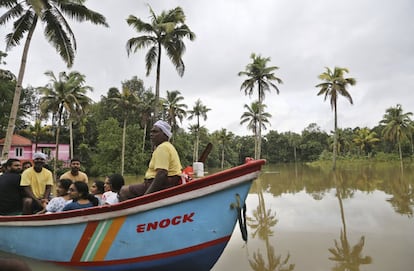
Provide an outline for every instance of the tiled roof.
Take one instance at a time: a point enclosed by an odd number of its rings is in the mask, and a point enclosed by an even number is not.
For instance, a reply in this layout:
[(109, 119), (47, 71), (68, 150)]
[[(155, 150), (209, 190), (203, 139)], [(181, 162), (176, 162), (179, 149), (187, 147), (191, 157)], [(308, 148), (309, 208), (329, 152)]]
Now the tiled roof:
[[(31, 146), (32, 144), (31, 140), (19, 135), (15, 134), (12, 137), (12, 141), (11, 145), (14, 146)], [(5, 139), (6, 138), (2, 138), (1, 140), (0, 138), (0, 145), (4, 145)]]

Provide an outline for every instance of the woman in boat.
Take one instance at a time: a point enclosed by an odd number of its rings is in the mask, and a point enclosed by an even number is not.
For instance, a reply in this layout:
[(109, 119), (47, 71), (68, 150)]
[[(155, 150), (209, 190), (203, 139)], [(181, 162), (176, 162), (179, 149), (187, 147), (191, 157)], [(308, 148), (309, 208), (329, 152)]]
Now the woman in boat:
[(181, 173), (182, 168), (179, 156), (174, 146), (169, 141), (172, 136), (171, 127), (167, 122), (160, 120), (153, 124), (153, 126), (150, 132), (150, 136), (154, 149), (148, 168), (145, 174), (144, 184), (135, 184), (127, 186), (123, 186), (119, 194), (121, 201), (147, 194), (171, 187), (181, 184)]
[(104, 180), (104, 192), (112, 191), (111, 190), (109, 178), (109, 175), (107, 175)]
[(112, 174), (108, 179), (109, 184), (110, 188), (110, 191), (105, 192), (102, 197), (103, 204), (114, 204), (119, 202), (119, 192), (125, 183), (123, 176), (119, 174)]
[(89, 193), (89, 188), (87, 184), (85, 182), (81, 181), (77, 181), (73, 183), (72, 183), (69, 189), (69, 193), (70, 197), (73, 201), (65, 206), (62, 211), (65, 211), (91, 207), (96, 206), (99, 204), (99, 200), (93, 195)]
[(53, 213), (62, 211), (65, 206), (69, 203), (73, 201), (72, 200), (69, 195), (69, 189), (72, 183), (73, 182), (69, 179), (62, 179), (58, 181), (58, 185), (56, 190), (57, 196), (57, 197), (52, 198), (48, 203), (44, 203), (43, 207), (45, 207), (37, 214), (46, 213)]
[(91, 194), (93, 194), (99, 201), (99, 205), (101, 205), (103, 204), (102, 199), (102, 197), (104, 193), (104, 182), (100, 180), (95, 180), (92, 185), (90, 190)]

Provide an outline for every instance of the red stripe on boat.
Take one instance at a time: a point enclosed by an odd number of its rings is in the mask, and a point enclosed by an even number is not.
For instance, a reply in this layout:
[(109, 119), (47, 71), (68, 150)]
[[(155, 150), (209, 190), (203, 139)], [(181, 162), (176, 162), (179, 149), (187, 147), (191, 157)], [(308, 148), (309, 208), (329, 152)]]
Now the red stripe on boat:
[(71, 261), (75, 262), (79, 262), (89, 242), (97, 227), (99, 223), (99, 221), (93, 221), (88, 223), (78, 244), (72, 256)]
[(103, 266), (103, 265), (107, 266), (112, 265), (129, 264), (150, 261), (160, 260), (165, 258), (183, 255), (213, 246), (222, 243), (228, 242), (231, 236), (226, 236), (221, 238), (201, 244), (194, 246), (178, 250), (162, 253), (145, 256), (141, 257), (125, 259), (104, 261), (84, 262), (77, 262), (73, 260), (70, 262), (53, 262), (53, 263), (65, 266), (78, 267), (85, 267)]

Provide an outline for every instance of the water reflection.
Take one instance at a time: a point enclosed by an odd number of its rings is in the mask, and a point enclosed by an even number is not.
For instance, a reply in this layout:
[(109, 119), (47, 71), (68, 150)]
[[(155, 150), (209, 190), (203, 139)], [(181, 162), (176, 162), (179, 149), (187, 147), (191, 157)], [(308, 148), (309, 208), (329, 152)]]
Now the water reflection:
[[(398, 164), (386, 163), (374, 163), (372, 164), (356, 164), (348, 167), (338, 168), (337, 173), (340, 173), (342, 177), (342, 186), (347, 188), (342, 196), (352, 198), (352, 194), (356, 191), (368, 192), (382, 191), (392, 196), (387, 201), (391, 203), (397, 213), (412, 217), (413, 213), (414, 199), (414, 168), (408, 167), (404, 169), (404, 175), (401, 174)], [(276, 166), (269, 166), (267, 170), (271, 174), (262, 174), (260, 179), (267, 192), (271, 193), (274, 196), (279, 196), (285, 193), (297, 193), (304, 190), (316, 200), (321, 200), (329, 190), (336, 187), (335, 181), (331, 176), (331, 171), (329, 167), (323, 168), (303, 165), (298, 168), (294, 165), (284, 164)], [(252, 190), (253, 194), (258, 191)], [(273, 185), (276, 181), (278, 185)]]
[(267, 166), (259, 179), (255, 182), (247, 199), (248, 212), (249, 240), (246, 246), (240, 241), (239, 232), (235, 233), (221, 258), (212, 271), (233, 270), (245, 271), (258, 270), (296, 270), (317, 271), (321, 270), (346, 271), (386, 271), (391, 270), (410, 271), (414, 265), (412, 254), (414, 249), (413, 192), (414, 175), (413, 168), (407, 165), (402, 176), (398, 163), (367, 163), (338, 168), (336, 175), (332, 173), (331, 168), (315, 167), (304, 165), (287, 165)]
[(394, 179), (391, 185), (392, 197), (386, 200), (393, 206), (395, 211), (401, 214), (407, 215), (409, 217), (413, 217), (414, 194), (413, 188), (414, 186), (404, 179), (404, 175)]
[(252, 231), (252, 239), (257, 237), (264, 241), (266, 250), (266, 257), (264, 257), (260, 249), (253, 253), (253, 259), (249, 259), (249, 263), (252, 270), (259, 271), (272, 271), (276, 270), (283, 271), (290, 271), (294, 269), (294, 264), (288, 264), (290, 256), (289, 254), (284, 258), (280, 255), (276, 255), (274, 246), (270, 244), (269, 237), (273, 236), (273, 227), (277, 225), (276, 213), (270, 209), (266, 209), (265, 201), (263, 195), (263, 190), (261, 186), (261, 181), (259, 178), (255, 183), (259, 203), (253, 213), (252, 217), (247, 217), (248, 224)]
[(340, 213), (342, 224), (339, 241), (335, 240), (335, 248), (329, 248), (328, 250), (332, 255), (329, 259), (337, 263), (335, 265), (332, 269), (334, 271), (358, 271), (360, 270), (359, 266), (363, 264), (368, 264), (372, 263), (372, 258), (369, 256), (362, 256), (362, 252), (365, 242), (365, 236), (361, 236), (359, 242), (355, 245), (351, 247), (348, 240), (345, 215), (342, 199), (342, 197), (352, 197), (352, 192), (349, 188), (344, 185), (344, 181), (342, 173), (343, 172), (337, 171), (332, 173), (334, 181), (336, 188), (336, 196), (338, 199), (340, 209)]

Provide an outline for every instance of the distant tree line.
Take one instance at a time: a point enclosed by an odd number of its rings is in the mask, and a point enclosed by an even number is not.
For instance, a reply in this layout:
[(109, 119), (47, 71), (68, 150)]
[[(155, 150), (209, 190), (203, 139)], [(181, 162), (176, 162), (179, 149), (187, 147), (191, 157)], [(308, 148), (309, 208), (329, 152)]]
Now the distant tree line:
[[(39, 88), (22, 89), (22, 100), (15, 132), (30, 139), (35, 143), (56, 141), (57, 133), (60, 125), (59, 142), (70, 143), (73, 150), (73, 156), (80, 157), (89, 174), (98, 176), (121, 171), (123, 166), (125, 174), (143, 174), (152, 150), (149, 138), (149, 131), (153, 121), (151, 117), (151, 106), (155, 99), (152, 90), (145, 88), (142, 80), (135, 77), (122, 83), (122, 90), (113, 87), (95, 103), (89, 101), (87, 106), (82, 107), (75, 102), (85, 100), (83, 92), (78, 93), (77, 99), (72, 99), (73, 92), (67, 97), (52, 84)], [(225, 168), (243, 163), (246, 157), (255, 157), (255, 135), (238, 136), (226, 129), (215, 131), (208, 131), (202, 124), (207, 120), (210, 109), (198, 99), (192, 107), (184, 103), (184, 98), (178, 90), (167, 91), (167, 97), (161, 97), (160, 117), (168, 121), (171, 125), (174, 133), (173, 142), (180, 154), (184, 166), (192, 164), (210, 141), (215, 146), (207, 159), (206, 168)], [(403, 157), (411, 157), (413, 153), (413, 134), (406, 128), (414, 125), (409, 113), (404, 113), (401, 104), (386, 110), (383, 118), (374, 128), (360, 127), (338, 129), (338, 159), (399, 159), (399, 150)], [(308, 162), (323, 159), (332, 159), (334, 134), (322, 130), (316, 123), (311, 123), (300, 133), (270, 130), (262, 136), (261, 157), (272, 163)], [(4, 138), (14, 85), (9, 81), (0, 80), (0, 89), (4, 90), (6, 99), (0, 109), (0, 137)], [(250, 110), (255, 107), (254, 102), (240, 117), (241, 125), (249, 126), (249, 120), (255, 122)], [(72, 76), (78, 77), (79, 73), (75, 72), (69, 75), (54, 77), (50, 80), (59, 86), (55, 80), (67, 81)], [(182, 126), (183, 119), (188, 119), (191, 123), (188, 128)], [(67, 106), (59, 107), (59, 101), (63, 101)], [(61, 97), (54, 100), (49, 97)], [(48, 124), (41, 125), (40, 120)], [(194, 147), (198, 141), (198, 150)], [(121, 164), (123, 155), (125, 163)], [(33, 122), (33, 116), (38, 120)]]
[[(156, 119), (163, 119), (169, 122), (174, 132), (173, 141), (181, 156), (183, 165), (192, 164), (210, 141), (215, 146), (207, 161), (207, 167), (230, 167), (244, 162), (245, 157), (264, 158), (270, 163), (314, 161), (320, 159), (333, 159), (333, 169), (337, 158), (365, 158), (378, 157), (384, 154), (396, 154), (402, 164), (402, 158), (413, 154), (413, 125), (411, 112), (404, 113), (400, 104), (388, 109), (376, 128), (361, 127), (341, 129), (337, 127), (337, 98), (343, 95), (352, 105), (352, 98), (346, 87), (356, 84), (355, 79), (343, 77), (349, 71), (345, 68), (336, 67), (332, 70), (328, 68), (318, 78), (323, 81), (316, 86), (325, 100), (329, 99), (334, 115), (334, 130), (329, 135), (316, 124), (311, 122), (301, 133), (269, 131), (265, 134), (271, 116), (266, 110), (265, 93), (274, 88), (279, 95), (278, 85), (283, 81), (273, 73), (280, 68), (268, 65), (271, 59), (253, 53), (250, 57), (252, 61), (237, 75), (246, 77), (240, 88), (250, 97), (256, 92), (257, 100), (244, 105), (245, 111), (240, 118), (240, 123), (252, 131), (252, 136), (238, 136), (227, 130), (209, 131), (202, 124), (207, 120), (210, 109), (199, 98), (191, 108), (185, 102), (180, 90), (167, 90), (165, 97), (160, 97), (161, 57), (164, 53), (174, 66), (179, 76), (184, 76), (185, 66), (182, 58), (185, 48), (184, 38), (194, 41), (195, 35), (185, 23), (185, 14), (180, 7), (156, 14), (149, 5), (150, 23), (131, 15), (125, 21), (140, 35), (131, 38), (125, 43), (128, 55), (148, 48), (145, 58), (146, 72), (147, 77), (154, 67), (156, 71), (155, 91), (144, 86), (143, 81), (135, 77), (122, 82), (122, 89), (111, 88), (94, 104), (87, 95), (93, 88), (87, 85), (85, 76), (76, 71), (55, 73), (47, 70), (45, 74), (50, 80), (46, 86), (22, 88), (22, 84), (32, 35), (40, 21), (45, 27), (45, 37), (57, 51), (69, 68), (73, 65), (76, 49), (75, 37), (66, 19), (108, 26), (104, 16), (87, 8), (81, 3), (70, 1), (58, 1), (60, 5), (55, 5), (50, 1), (44, 1), (38, 5), (31, 2), (0, 2), (0, 7), (7, 9), (0, 19), (0, 26), (13, 21), (12, 31), (6, 35), (6, 52), (24, 40), (24, 46), (18, 76), (5, 69), (0, 69), (0, 91), (4, 99), (0, 100), (0, 136), (5, 138), (5, 146), (2, 151), (2, 158), (8, 156), (12, 134), (17, 133), (29, 138), (36, 143), (45, 141), (69, 142), (71, 157), (80, 157), (90, 175), (100, 176), (114, 172), (133, 174), (143, 174), (152, 150), (149, 141), (149, 130)], [(0, 52), (0, 64), (5, 64), (6, 53)], [(53, 161), (54, 172), (60, 170), (59, 161)], [(188, 128), (181, 125), (184, 119), (193, 122)]]

